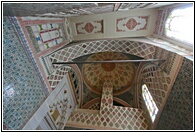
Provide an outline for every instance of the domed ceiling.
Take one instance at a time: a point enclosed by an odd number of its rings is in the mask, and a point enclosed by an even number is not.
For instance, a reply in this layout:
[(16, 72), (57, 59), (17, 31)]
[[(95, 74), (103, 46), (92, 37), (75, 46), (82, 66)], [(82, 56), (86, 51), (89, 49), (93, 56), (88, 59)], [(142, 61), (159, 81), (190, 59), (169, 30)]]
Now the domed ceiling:
[[(129, 89), (133, 83), (133, 82), (135, 75), (135, 65), (132, 63), (97, 63), (95, 64), (84, 64), (82, 67), (82, 75), (85, 83), (91, 91), (92, 91), (98, 94), (101, 94), (102, 90), (103, 83), (106, 81), (114, 83), (113, 84), (113, 94), (116, 95), (121, 94)], [(129, 59), (125, 54), (112, 52), (105, 52), (103, 53), (97, 53), (92, 55), (88, 57), (86, 61), (98, 61), (117, 60), (129, 60)]]
[[(113, 89), (114, 105), (119, 106), (136, 107), (135, 86), (134, 81), (139, 63), (133, 63), (129, 62), (131, 63), (106, 63), (78, 64), (79, 69), (81, 70), (83, 81), (82, 101), (82, 105), (81, 108), (99, 110), (99, 106), (100, 102), (103, 83), (106, 81), (111, 81), (113, 84)], [(74, 59), (74, 61), (98, 61), (117, 60), (132, 60), (141, 59), (143, 58), (132, 55), (123, 53), (115, 52), (99, 52), (101, 53), (97, 53), (84, 56)]]

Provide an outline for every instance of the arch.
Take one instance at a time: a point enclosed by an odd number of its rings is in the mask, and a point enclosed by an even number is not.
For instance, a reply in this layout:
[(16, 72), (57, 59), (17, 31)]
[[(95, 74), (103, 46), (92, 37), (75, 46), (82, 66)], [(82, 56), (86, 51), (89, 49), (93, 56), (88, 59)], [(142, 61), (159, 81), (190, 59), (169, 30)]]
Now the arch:
[[(94, 41), (83, 43), (79, 43), (76, 45), (72, 45), (68, 47), (62, 49), (50, 55), (49, 56), (50, 61), (53, 62), (66, 62), (71, 61), (76, 58), (89, 54), (101, 52), (109, 52), (107, 51), (114, 52), (121, 52), (134, 55), (147, 59), (151, 59), (154, 57), (155, 51), (155, 47), (152, 45), (144, 43), (134, 41), (126, 40), (100, 40), (98, 41)], [(54, 69), (56, 65), (53, 65)]]

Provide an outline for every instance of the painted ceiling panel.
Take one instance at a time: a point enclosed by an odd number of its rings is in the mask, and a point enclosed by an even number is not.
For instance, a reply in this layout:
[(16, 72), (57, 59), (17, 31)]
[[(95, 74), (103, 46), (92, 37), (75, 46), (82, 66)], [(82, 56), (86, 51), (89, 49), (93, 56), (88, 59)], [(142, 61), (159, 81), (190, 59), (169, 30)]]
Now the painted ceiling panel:
[[(96, 110), (100, 109), (95, 107), (100, 103), (100, 102), (101, 101), (96, 99), (101, 99), (101, 95), (102, 87), (101, 83), (104, 82), (101, 80), (107, 80), (107, 77), (111, 76), (110, 80), (115, 80), (112, 82), (116, 82), (115, 78), (120, 78), (116, 80), (118, 81), (118, 83), (115, 87), (114, 90), (114, 94), (115, 100), (116, 98), (115, 103), (120, 103), (125, 106), (134, 107), (136, 107), (135, 90), (134, 78), (136, 75), (137, 68), (139, 64), (137, 63), (125, 63), (115, 63), (111, 64), (107, 63), (102, 63), (104, 64), (95, 64), (97, 65), (89, 64), (78, 64), (79, 69), (82, 71), (83, 78), (84, 80), (83, 84), (82, 101), (82, 107), (95, 110)], [(98, 53), (82, 56), (75, 59), (72, 61), (78, 61), (103, 60), (116, 59), (120, 60), (121, 59), (125, 59), (129, 60), (130, 59), (134, 60), (137, 59), (141, 59), (141, 57), (138, 57), (133, 55), (115, 52), (102, 52)], [(124, 81), (126, 80), (127, 82), (119, 82), (122, 80), (121, 76), (119, 75), (123, 75), (123, 80)], [(97, 80), (97, 82), (94, 82), (95, 77)], [(98, 83), (97, 86), (96, 88), (96, 83)], [(99, 73), (98, 76), (96, 73)], [(128, 74), (125, 77), (124, 75)], [(93, 74), (94, 72), (96, 76)], [(106, 77), (106, 79), (103, 78)]]

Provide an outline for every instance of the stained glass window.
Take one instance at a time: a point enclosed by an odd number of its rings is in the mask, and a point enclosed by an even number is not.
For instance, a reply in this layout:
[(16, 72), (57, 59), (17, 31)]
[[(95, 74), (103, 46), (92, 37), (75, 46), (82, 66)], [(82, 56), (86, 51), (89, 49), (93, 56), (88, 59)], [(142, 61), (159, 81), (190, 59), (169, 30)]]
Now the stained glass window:
[(188, 43), (193, 44), (194, 40), (194, 13), (193, 6), (189, 6), (187, 7), (186, 7), (175, 9), (171, 12), (166, 21), (165, 26), (165, 32), (166, 36), (167, 36), (173, 39)]
[(142, 95), (148, 110), (151, 118), (152, 120), (153, 123), (155, 119), (158, 111), (158, 109), (149, 91), (146, 85), (144, 85), (146, 84), (142, 85)]

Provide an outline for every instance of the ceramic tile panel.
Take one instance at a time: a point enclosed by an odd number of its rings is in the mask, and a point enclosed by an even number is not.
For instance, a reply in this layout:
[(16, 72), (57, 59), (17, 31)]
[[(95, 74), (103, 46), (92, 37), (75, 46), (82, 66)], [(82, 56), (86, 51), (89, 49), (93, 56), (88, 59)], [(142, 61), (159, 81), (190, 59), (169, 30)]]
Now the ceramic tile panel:
[(48, 87), (49, 88), (47, 83), (44, 79), (44, 76), (39, 67), (39, 65), (36, 61), (36, 57), (33, 53), (32, 49), (30, 47), (26, 37), (19, 22), (17, 17), (9, 17), (15, 29), (15, 32), (16, 30), (18, 36), (21, 41), (21, 43), (25, 51), (28, 56), (28, 57), (34, 68), (42, 84), (47, 95), (49, 95), (49, 91)]
[(162, 113), (159, 121), (156, 128), (158, 130), (193, 130), (193, 83), (193, 62), (185, 58), (184, 57), (182, 64), (182, 65), (178, 74), (175, 82), (172, 88), (165, 106)]
[(39, 52), (52, 47), (59, 44), (67, 39), (66, 34), (63, 23), (49, 23), (45, 24), (42, 24), (26, 26), (27, 31), (37, 53), (39, 53)]
[(20, 41), (17, 36), (15, 30), (14, 30), (10, 21), (7, 17), (4, 17), (3, 20), (3, 124), (8, 128), (6, 129), (17, 130), (21, 129), (24, 125), (30, 118), (35, 112), (46, 98), (46, 94), (45, 93), (44, 88), (37, 75), (22, 46)]

